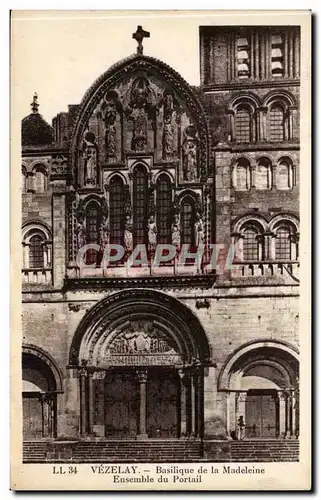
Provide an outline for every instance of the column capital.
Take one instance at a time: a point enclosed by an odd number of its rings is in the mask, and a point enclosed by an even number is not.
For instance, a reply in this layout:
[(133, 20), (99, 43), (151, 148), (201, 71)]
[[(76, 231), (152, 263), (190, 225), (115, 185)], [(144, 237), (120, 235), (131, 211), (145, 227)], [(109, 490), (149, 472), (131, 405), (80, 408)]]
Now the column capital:
[(237, 393), (237, 396), (238, 402), (246, 402), (247, 398), (247, 392), (245, 391), (243, 392), (241, 392)]
[(84, 378), (87, 377), (88, 372), (86, 368), (80, 368), (79, 371), (79, 376), (80, 378)]
[(136, 369), (135, 373), (136, 373), (137, 378), (140, 384), (141, 383), (145, 383), (147, 382), (147, 378), (148, 372), (147, 374), (147, 369)]

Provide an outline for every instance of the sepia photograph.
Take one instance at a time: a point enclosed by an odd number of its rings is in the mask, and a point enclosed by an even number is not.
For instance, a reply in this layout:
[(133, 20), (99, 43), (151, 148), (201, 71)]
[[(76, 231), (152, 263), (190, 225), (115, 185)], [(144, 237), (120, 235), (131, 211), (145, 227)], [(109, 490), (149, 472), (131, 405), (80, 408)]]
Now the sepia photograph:
[[(15, 154), (11, 169), (21, 181), (15, 192), (17, 269), (18, 325), (13, 335), (17, 386), (13, 387), (12, 404), (17, 409), (16, 442), (22, 449), (17, 468), (39, 472), (49, 467), (52, 481), (64, 474), (79, 475), (79, 467), (90, 467), (90, 474), (110, 475), (110, 490), (121, 484), (163, 482), (162, 489), (202, 488), (203, 477), (222, 475), (227, 490), (233, 475), (266, 476), (268, 465), (302, 465), (302, 410), (309, 426), (309, 403), (302, 403), (301, 363), (309, 363), (309, 351), (301, 361), (302, 342), (308, 349), (310, 332), (300, 326), (301, 291), (300, 278), (300, 221), (308, 227), (310, 221), (302, 211), (301, 180), (310, 164), (308, 142), (302, 174), (302, 78), (310, 88), (310, 52), (303, 60), (302, 23), (309, 39), (310, 13), (291, 11), (291, 15), (257, 13), (254, 21), (249, 15), (215, 14), (156, 13), (92, 11), (12, 11), (12, 71), (13, 113), (20, 140), (15, 139)], [(20, 478), (12, 489), (19, 489)], [(309, 106), (304, 117), (309, 121)]]

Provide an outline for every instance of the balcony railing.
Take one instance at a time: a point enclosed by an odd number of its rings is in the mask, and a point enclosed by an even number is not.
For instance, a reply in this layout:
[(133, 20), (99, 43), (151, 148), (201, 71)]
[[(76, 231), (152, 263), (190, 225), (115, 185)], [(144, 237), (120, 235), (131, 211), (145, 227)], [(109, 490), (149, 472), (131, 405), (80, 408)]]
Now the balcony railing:
[(233, 263), (234, 269), (232, 270), (231, 277), (234, 278), (262, 277), (284, 277), (289, 276), (296, 281), (300, 280), (299, 279), (299, 269), (300, 265), (298, 261), (279, 261), (267, 262), (248, 261), (244, 262)]

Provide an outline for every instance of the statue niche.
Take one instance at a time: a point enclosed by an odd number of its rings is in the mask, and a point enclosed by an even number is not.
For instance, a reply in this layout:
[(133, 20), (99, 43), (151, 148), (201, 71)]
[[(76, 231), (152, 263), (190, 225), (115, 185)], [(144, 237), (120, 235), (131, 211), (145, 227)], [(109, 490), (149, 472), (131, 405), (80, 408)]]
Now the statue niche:
[(147, 79), (143, 77), (139, 77), (134, 80), (130, 93), (130, 98), (128, 107), (126, 111), (128, 118), (133, 121), (133, 132), (131, 144), (131, 149), (138, 152), (145, 151), (148, 145), (148, 123), (150, 119), (154, 124), (156, 115), (156, 99)]
[(163, 141), (163, 159), (167, 161), (171, 161), (175, 158), (176, 154), (175, 147), (175, 131), (173, 122), (175, 109), (174, 108), (174, 101), (173, 96), (169, 93), (165, 91), (163, 107), (164, 111)]
[(96, 186), (98, 182), (98, 147), (97, 147), (95, 134), (93, 132), (87, 131), (84, 136), (82, 151), (82, 153), (84, 164), (84, 180), (85, 186)]
[(99, 112), (98, 116), (103, 118), (104, 123), (105, 127), (105, 161), (108, 163), (114, 163), (117, 159), (117, 154), (116, 131), (116, 124), (117, 114), (121, 114), (122, 108), (120, 101), (119, 103), (118, 95), (116, 91), (108, 91), (105, 96)]
[(195, 127), (190, 125), (185, 129), (183, 134), (184, 138), (182, 148), (183, 180), (190, 182), (194, 182), (197, 180), (198, 174), (197, 170), (198, 158), (199, 141), (197, 135), (197, 131)]

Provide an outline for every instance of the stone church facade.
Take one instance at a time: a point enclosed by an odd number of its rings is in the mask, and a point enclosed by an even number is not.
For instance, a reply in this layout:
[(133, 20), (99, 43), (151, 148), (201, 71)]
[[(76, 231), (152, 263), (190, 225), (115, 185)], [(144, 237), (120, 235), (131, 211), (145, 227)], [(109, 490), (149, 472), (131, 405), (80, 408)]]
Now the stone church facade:
[[(32, 113), (22, 121), (22, 347), (24, 460), (41, 461), (66, 458), (80, 461), (111, 460), (117, 448), (117, 459), (180, 460), (243, 460), (251, 455), (266, 460), (298, 460), (299, 414), (299, 164), (300, 34), (299, 27), (200, 27), (200, 87), (191, 87), (178, 73), (163, 62), (143, 54), (142, 39), (149, 34), (139, 28), (134, 36), (138, 42), (137, 53), (111, 67), (92, 84), (79, 105), (70, 105), (67, 112), (56, 115), (51, 126), (40, 116), (37, 95), (32, 102)], [(176, 252), (158, 266), (153, 264), (158, 244), (174, 246)], [(137, 244), (146, 249), (147, 264), (127, 266)], [(204, 253), (194, 260), (191, 254), (182, 266), (178, 255), (184, 244), (193, 253), (202, 246)], [(216, 268), (210, 267), (212, 244), (220, 244)], [(103, 257), (113, 244), (115, 249), (105, 267)], [(227, 265), (227, 249), (233, 249), (233, 267)], [(123, 249), (123, 255), (117, 255), (117, 244)]]

